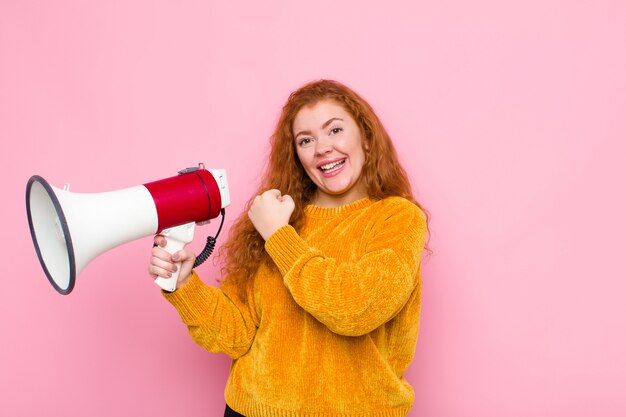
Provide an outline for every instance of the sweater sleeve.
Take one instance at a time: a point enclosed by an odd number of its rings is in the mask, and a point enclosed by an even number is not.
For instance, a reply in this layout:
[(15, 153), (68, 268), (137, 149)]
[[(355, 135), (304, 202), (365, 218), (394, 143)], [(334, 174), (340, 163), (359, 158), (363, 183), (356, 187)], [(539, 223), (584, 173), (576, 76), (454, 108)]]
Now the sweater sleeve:
[(223, 352), (235, 359), (246, 353), (249, 349), (255, 336), (258, 324), (254, 312), (254, 307), (250, 305), (253, 296), (249, 293), (247, 305), (240, 300), (233, 288), (226, 287), (218, 288), (204, 284), (193, 270), (192, 276), (184, 286), (172, 293), (163, 293), (165, 298), (176, 308), (183, 322), (187, 325), (189, 333), (195, 342), (210, 352)]
[(356, 232), (343, 236), (342, 239), (366, 239), (364, 253), (356, 259), (343, 261), (328, 257), (320, 251), (308, 245), (291, 226), (285, 226), (273, 234), (266, 242), (265, 248), (281, 272), (285, 283), (295, 300), (299, 305), (334, 332), (342, 335), (355, 336), (366, 334), (393, 318), (407, 302), (413, 291), (419, 283), (419, 269), (425, 241), (426, 225), (424, 215), (418, 207), (403, 200), (407, 204), (397, 204), (381, 213), (371, 229), (365, 232), (365, 225), (355, 228)]

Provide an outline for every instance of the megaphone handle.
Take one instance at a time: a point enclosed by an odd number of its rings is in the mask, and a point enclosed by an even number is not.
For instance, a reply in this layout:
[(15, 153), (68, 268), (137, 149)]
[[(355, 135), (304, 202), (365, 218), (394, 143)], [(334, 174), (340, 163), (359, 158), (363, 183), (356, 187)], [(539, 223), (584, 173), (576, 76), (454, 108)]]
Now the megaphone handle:
[[(195, 227), (195, 222), (188, 223), (161, 231), (161, 235), (166, 236), (167, 244), (163, 249), (167, 251), (168, 253), (173, 254), (184, 248), (186, 244), (192, 241), (193, 239)], [(180, 270), (181, 262), (176, 263), (177, 271), (173, 272), (171, 277), (158, 277), (155, 279), (155, 283), (164, 290), (171, 292), (175, 291)]]

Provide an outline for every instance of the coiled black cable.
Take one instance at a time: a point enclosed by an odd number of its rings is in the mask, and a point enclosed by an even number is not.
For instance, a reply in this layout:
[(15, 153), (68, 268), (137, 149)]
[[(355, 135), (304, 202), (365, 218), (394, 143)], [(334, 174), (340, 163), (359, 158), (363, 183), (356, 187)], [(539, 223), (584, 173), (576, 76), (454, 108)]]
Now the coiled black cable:
[(220, 225), (217, 232), (215, 236), (211, 236), (207, 237), (207, 241), (204, 248), (196, 258), (193, 267), (194, 269), (203, 263), (209, 258), (215, 247), (216, 241), (222, 229), (224, 222), (225, 214), (225, 210), (223, 207), (220, 212), (222, 217)]

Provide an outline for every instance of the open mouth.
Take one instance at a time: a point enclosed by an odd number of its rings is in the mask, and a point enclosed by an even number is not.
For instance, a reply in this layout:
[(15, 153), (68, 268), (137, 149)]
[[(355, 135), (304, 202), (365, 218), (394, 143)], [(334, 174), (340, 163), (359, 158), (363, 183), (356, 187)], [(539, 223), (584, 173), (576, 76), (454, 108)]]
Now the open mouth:
[(343, 159), (336, 161), (322, 165), (318, 167), (323, 173), (331, 173), (340, 169), (345, 164), (346, 160), (347, 159)]

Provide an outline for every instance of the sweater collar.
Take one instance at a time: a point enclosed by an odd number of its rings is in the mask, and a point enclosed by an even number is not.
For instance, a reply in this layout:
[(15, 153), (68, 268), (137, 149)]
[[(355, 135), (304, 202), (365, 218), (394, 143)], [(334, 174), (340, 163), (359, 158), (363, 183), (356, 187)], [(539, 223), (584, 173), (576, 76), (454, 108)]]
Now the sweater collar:
[(311, 217), (322, 218), (331, 218), (337, 215), (342, 214), (353, 212), (369, 206), (375, 201), (367, 197), (345, 205), (337, 207), (329, 208), (322, 207), (313, 205), (308, 205), (304, 208), (305, 214)]

